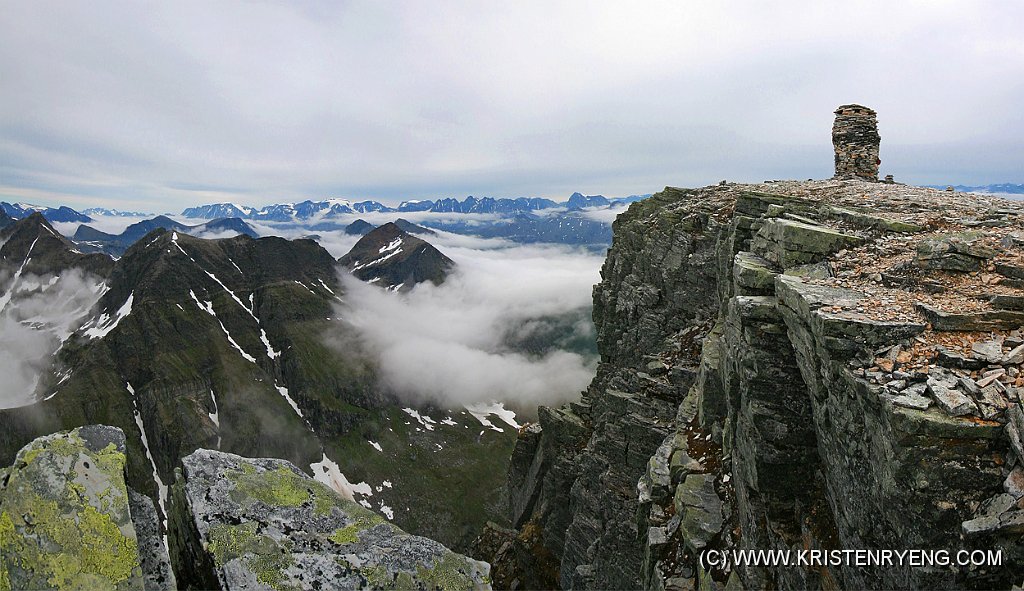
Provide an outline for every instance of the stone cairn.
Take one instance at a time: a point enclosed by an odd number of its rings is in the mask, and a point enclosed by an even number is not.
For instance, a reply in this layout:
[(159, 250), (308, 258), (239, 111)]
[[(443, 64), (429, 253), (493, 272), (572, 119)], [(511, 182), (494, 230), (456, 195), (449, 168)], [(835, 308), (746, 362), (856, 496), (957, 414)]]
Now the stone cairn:
[(842, 105), (835, 111), (836, 117), (832, 132), (832, 136), (835, 153), (835, 178), (841, 179), (858, 178), (875, 182), (878, 178), (880, 137), (877, 128), (876, 112), (871, 109), (857, 104)]

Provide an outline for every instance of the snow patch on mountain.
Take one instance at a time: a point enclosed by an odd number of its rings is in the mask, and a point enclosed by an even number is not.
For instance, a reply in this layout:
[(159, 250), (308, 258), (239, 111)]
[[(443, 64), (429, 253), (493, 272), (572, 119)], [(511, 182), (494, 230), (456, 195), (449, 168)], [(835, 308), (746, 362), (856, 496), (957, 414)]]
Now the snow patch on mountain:
[[(168, 495), (168, 486), (164, 484), (156, 466), (150, 447), (148, 435), (140, 412), (138, 408), (136, 392), (130, 383), (126, 383), (126, 389), (130, 393), (133, 407), (134, 420), (139, 430), (144, 449), (145, 454), (151, 465), (153, 477), (158, 489), (158, 502), (165, 532), (168, 524), (166, 506)], [(165, 535), (164, 540), (166, 546), (167, 539)]]
[(411, 408), (406, 407), (401, 410), (415, 419), (428, 431), (433, 431), (437, 422), (429, 416), (420, 414), (419, 412)]
[(297, 404), (291, 397), (287, 388), (282, 386), (277, 385), (276, 388), (278, 391), (299, 417), (305, 420), (305, 418)]
[[(329, 458), (326, 454), (322, 454), (322, 461), (310, 464), (314, 479), (330, 487), (348, 500), (355, 500), (355, 495), (372, 496), (373, 492), (371, 486), (363, 481), (353, 485), (340, 470), (338, 464)], [(359, 502), (364, 505), (368, 504), (365, 499)]]
[(111, 319), (106, 313), (101, 314), (93, 326), (85, 331), (84, 335), (90, 339), (103, 338), (118, 326), (121, 321), (131, 313), (134, 297), (134, 292), (131, 292), (126, 300)]

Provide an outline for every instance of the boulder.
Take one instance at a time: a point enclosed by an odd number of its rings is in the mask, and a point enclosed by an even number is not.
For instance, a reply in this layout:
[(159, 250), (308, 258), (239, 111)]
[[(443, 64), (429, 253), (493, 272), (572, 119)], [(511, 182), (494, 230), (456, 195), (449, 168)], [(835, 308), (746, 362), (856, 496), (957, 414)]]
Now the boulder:
[[(119, 429), (105, 426), (86, 426), (39, 438), (20, 450), (12, 467), (0, 472), (0, 585), (0, 589), (160, 589), (159, 576), (153, 576), (147, 585), (140, 552), (140, 541), (133, 523), (130, 494), (125, 482), (125, 436)], [(151, 558), (150, 564), (166, 563), (160, 548), (146, 548)], [(173, 588), (173, 578), (163, 581)]]
[(251, 459), (211, 450), (199, 450), (184, 458), (173, 491), (171, 552), (182, 586), (231, 590), (257, 588), (391, 588), (490, 589), (488, 565), (450, 551), (438, 542), (407, 534), (377, 515), (315, 480), (287, 461), (274, 459)]

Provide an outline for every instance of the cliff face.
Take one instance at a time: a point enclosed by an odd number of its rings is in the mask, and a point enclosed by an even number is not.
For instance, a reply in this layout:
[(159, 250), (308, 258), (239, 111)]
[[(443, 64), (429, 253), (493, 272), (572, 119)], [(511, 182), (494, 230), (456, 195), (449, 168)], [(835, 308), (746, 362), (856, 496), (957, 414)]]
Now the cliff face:
[[(495, 583), (530, 587), (687, 589), (698, 585), (789, 588), (1006, 587), (1022, 579), (1019, 502), (1024, 492), (1020, 442), (1024, 311), (1022, 207), (1018, 204), (979, 196), (851, 180), (716, 186), (698, 190), (669, 189), (633, 206), (615, 222), (615, 238), (594, 296), (602, 365), (580, 403), (541, 411), (539, 423), (521, 433), (509, 473), (512, 522), (517, 528), (495, 560)], [(1003, 550), (1002, 567), (824, 566), (701, 568), (696, 557), (705, 549), (856, 549)]]

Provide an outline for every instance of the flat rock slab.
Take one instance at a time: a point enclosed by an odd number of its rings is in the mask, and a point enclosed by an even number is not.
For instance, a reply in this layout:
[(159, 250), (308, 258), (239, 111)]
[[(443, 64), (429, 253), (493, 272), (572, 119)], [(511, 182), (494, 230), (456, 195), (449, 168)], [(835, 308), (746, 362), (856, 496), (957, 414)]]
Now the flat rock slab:
[(317, 588), (330, 589), (367, 588), (490, 589), (488, 565), (455, 553), (436, 541), (407, 534), (382, 517), (341, 496), (327, 486), (309, 477), (288, 461), (272, 459), (252, 459), (210, 450), (199, 450), (183, 459), (183, 472), (175, 484), (172, 516), (179, 534), (171, 540), (175, 565), (187, 566), (197, 573), (195, 582), (178, 580), (180, 584), (229, 590), (263, 588)]
[(949, 414), (953, 416), (963, 416), (976, 412), (977, 408), (974, 402), (967, 396), (955, 389), (951, 389), (937, 383), (930, 383), (928, 387), (930, 393), (941, 408)]
[(972, 344), (972, 352), (976, 358), (991, 363), (998, 363), (1003, 358), (1001, 342), (996, 341), (985, 341), (981, 342), (976, 342)]
[(932, 405), (933, 401), (929, 398), (916, 393), (911, 393), (895, 396), (892, 398), (892, 402), (897, 405), (906, 408), (921, 410), (926, 410)]
[(831, 253), (859, 244), (863, 241), (860, 237), (842, 233), (831, 228), (797, 221), (782, 219), (773, 219), (768, 221), (759, 229), (752, 242), (752, 251), (784, 269), (792, 266), (818, 262)]
[(933, 329), (939, 331), (978, 331), (1001, 330), (1012, 330), (1024, 325), (1024, 311), (1004, 310), (998, 310), (964, 314), (949, 313), (919, 302), (916, 307), (932, 325)]
[(995, 295), (989, 300), (994, 307), (1013, 310), (1024, 310), (1024, 296), (1006, 295)]
[(982, 246), (978, 240), (978, 235), (966, 233), (927, 239), (920, 242), (917, 247), (915, 260), (920, 267), (925, 269), (963, 272), (978, 271), (986, 261), (995, 257), (998, 252), (990, 248)]

